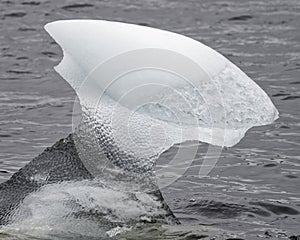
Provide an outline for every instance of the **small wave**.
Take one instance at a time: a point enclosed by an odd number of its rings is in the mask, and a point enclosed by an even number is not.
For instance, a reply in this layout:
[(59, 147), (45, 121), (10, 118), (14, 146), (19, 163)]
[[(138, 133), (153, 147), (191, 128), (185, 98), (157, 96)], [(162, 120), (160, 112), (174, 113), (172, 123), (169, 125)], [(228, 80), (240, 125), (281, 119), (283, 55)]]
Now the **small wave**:
[(40, 5), (40, 2), (38, 1), (30, 1), (26, 2), (22, 2), (21, 4), (23, 5), (36, 6)]
[(25, 12), (12, 12), (10, 13), (4, 14), (4, 17), (19, 18), (21, 18), (27, 15)]
[(91, 7), (95, 7), (94, 6), (93, 4), (83, 3), (81, 4), (72, 4), (63, 6), (62, 9), (66, 10), (79, 9)]
[(231, 21), (246, 21), (253, 18), (253, 16), (249, 15), (242, 15), (238, 16), (232, 17), (227, 20)]

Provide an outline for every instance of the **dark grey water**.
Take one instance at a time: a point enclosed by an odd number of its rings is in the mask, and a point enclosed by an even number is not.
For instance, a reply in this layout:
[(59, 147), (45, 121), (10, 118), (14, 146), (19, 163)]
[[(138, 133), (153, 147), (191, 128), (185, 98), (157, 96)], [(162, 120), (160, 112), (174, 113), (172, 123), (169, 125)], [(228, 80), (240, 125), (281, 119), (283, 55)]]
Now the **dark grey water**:
[[(207, 178), (198, 179), (197, 174), (201, 160), (201, 153), (187, 173), (175, 183), (163, 191), (167, 201), (181, 221), (193, 226), (201, 224), (234, 231), (239, 231), (250, 239), (262, 237), (281, 238), (300, 234), (300, 106), (300, 0), (249, 1), (233, 0), (218, 1), (204, 0), (166, 0), (132, 1), (128, 0), (114, 1), (109, 0), (97, 1), (48, 1), (0, 0), (0, 46), (1, 50), (0, 81), (0, 181), (3, 182), (45, 148), (71, 132), (71, 122), (72, 108), (75, 94), (71, 87), (54, 72), (53, 68), (62, 58), (62, 52), (43, 29), (44, 24), (59, 19), (83, 18), (115, 20), (145, 25), (177, 32), (198, 40), (220, 52), (241, 68), (267, 92), (280, 112), (280, 118), (272, 125), (251, 129), (243, 140), (232, 148), (224, 150), (217, 165)], [(175, 147), (164, 153), (161, 159), (168, 159), (177, 151)], [(138, 236), (145, 239), (153, 237), (153, 228)], [(180, 235), (172, 233), (168, 239), (175, 239)]]

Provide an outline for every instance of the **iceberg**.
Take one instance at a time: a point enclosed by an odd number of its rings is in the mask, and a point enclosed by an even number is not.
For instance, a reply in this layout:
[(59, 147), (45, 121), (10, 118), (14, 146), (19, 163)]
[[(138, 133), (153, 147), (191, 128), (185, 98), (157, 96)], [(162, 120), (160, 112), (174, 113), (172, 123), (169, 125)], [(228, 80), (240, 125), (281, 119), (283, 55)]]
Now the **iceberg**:
[[(130, 171), (144, 171), (152, 168), (160, 154), (175, 144), (195, 140), (221, 147), (231, 147), (238, 143), (251, 127), (269, 124), (278, 118), (278, 112), (267, 94), (239, 68), (223, 56), (211, 48), (191, 38), (175, 33), (154, 28), (125, 23), (100, 20), (63, 20), (46, 24), (45, 29), (62, 48), (64, 57), (55, 69), (70, 85), (76, 91), (84, 116), (85, 127), (83, 132), (89, 132), (88, 137), (89, 145), (98, 145), (98, 140), (101, 139), (100, 148), (92, 152), (104, 155), (112, 162), (122, 162), (123, 167)], [(99, 157), (92, 161), (93, 157), (79, 141), (78, 148), (88, 169), (95, 175), (104, 168), (103, 162), (97, 162)], [(207, 153), (208, 159), (216, 157), (221, 153), (217, 148), (213, 148)], [(174, 163), (179, 163), (183, 153), (179, 153)], [(195, 151), (189, 154), (192, 160)], [(80, 129), (79, 125), (75, 124), (75, 129)]]

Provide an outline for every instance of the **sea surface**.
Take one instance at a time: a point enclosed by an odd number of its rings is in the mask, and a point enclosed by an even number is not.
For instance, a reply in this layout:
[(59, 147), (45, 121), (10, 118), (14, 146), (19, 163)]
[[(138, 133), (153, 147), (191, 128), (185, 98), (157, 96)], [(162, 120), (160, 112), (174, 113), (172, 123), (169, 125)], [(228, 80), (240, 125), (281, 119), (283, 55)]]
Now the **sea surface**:
[[(63, 58), (61, 50), (42, 28), (48, 22), (63, 19), (104, 19), (138, 24), (173, 31), (196, 39), (218, 51), (228, 58), (250, 76), (268, 94), (279, 111), (281, 117), (271, 125), (252, 128), (241, 142), (234, 147), (224, 149), (216, 166), (206, 178), (199, 178), (198, 173), (207, 145), (203, 144), (192, 165), (182, 177), (162, 191), (167, 203), (184, 225), (178, 227), (150, 225), (129, 233), (122, 239), (196, 239), (205, 238), (207, 232), (224, 230), (225, 234), (216, 234), (215, 239), (223, 239), (227, 233), (232, 238), (259, 239), (300, 239), (300, 204), (300, 0), (184, 0), (150, 0), (144, 1), (116, 0), (87, 1), (71, 0), (50, 1), (44, 0), (0, 0), (0, 182), (7, 180), (10, 176), (49, 146), (72, 131), (72, 116), (75, 93), (72, 89), (52, 68)], [(175, 154), (177, 145), (162, 154), (159, 161), (166, 161)], [(1, 237), (7, 237), (4, 233)]]

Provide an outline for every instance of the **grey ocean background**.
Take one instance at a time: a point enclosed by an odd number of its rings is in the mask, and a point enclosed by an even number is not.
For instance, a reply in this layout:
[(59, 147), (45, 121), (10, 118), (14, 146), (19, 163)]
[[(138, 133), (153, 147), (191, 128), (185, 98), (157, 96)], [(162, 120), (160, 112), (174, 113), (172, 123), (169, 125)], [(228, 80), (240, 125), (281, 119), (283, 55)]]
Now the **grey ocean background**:
[[(294, 0), (258, 0), (254, 1), (232, 0), (217, 1), (213, 0), (160, 0), (138, 1), (123, 0), (117, 1), (106, 0), (98, 1), (74, 1), (0, 0), (0, 127), (0, 182), (4, 181), (25, 164), (59, 139), (65, 137), (71, 130), (72, 113), (75, 94), (69, 85), (54, 72), (53, 68), (63, 56), (60, 49), (42, 28), (45, 24), (54, 20), (78, 18), (103, 19), (133, 23), (164, 29), (186, 35), (202, 42), (220, 52), (241, 68), (267, 92), (280, 112), (280, 118), (272, 125), (251, 129), (240, 143), (234, 147), (224, 150), (218, 163), (208, 177), (200, 179), (197, 176), (201, 160), (207, 148), (204, 143), (191, 168), (175, 183), (162, 191), (171, 208), (183, 222), (216, 226), (229, 230), (241, 230), (255, 235), (260, 234), (279, 238), (300, 234), (300, 65), (300, 0)], [(162, 155), (160, 159), (166, 161), (176, 154), (176, 145)]]

